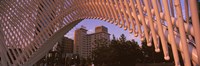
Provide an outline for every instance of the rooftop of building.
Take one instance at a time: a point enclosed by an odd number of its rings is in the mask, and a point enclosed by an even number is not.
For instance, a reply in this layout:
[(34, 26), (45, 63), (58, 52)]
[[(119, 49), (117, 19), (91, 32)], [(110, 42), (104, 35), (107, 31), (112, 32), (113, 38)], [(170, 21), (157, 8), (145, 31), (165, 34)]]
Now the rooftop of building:
[(102, 25), (100, 26), (94, 27), (97, 28), (99, 27), (108, 28)]
[[(88, 35), (92, 35), (96, 34), (105, 33), (111, 35), (107, 32), (108, 28), (102, 25), (100, 26), (95, 27), (95, 32), (90, 34), (86, 34)], [(81, 30), (83, 30), (88, 31), (85, 26), (81, 26), (81, 27), (76, 29), (76, 31)], [(106, 33), (105, 31), (96, 32), (97, 28), (98, 29), (101, 28), (106, 29)]]

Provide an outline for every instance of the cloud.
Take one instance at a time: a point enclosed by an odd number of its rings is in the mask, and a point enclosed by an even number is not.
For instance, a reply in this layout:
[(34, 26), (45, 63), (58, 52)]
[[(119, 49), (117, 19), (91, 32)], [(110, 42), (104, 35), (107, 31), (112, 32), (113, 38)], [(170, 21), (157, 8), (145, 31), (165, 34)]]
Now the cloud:
[(95, 30), (89, 29), (87, 32), (87, 34), (91, 34), (95, 32)]
[(66, 34), (64, 36), (69, 38), (74, 39), (74, 32), (71, 31)]

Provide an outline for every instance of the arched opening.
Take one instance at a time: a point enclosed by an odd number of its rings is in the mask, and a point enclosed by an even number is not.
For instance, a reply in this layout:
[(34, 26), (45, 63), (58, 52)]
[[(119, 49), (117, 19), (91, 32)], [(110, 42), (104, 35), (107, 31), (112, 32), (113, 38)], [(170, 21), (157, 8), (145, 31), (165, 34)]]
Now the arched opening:
[[(64, 35), (72, 39), (74, 38), (74, 31), (79, 28), (83, 25), (87, 28), (85, 29), (88, 29), (88, 32), (86, 33), (90, 34), (94, 32), (94, 28), (97, 26), (101, 26), (102, 25), (108, 27), (109, 34), (110, 32), (111, 34), (110, 38), (112, 39), (112, 34), (113, 34), (117, 37), (118, 37), (122, 34), (126, 34), (125, 35), (127, 38), (127, 40), (132, 40), (134, 37), (134, 35), (130, 33), (129, 32), (124, 30), (125, 29), (120, 28), (117, 26), (113, 24), (111, 24), (105, 21), (93, 19), (86, 19), (84, 20), (80, 21), (82, 22), (77, 22), (77, 23), (70, 27), (70, 29), (63, 29), (63, 31), (67, 31), (66, 34), (62, 34), (62, 37)], [(137, 38), (133, 40), (137, 41), (140, 41), (140, 39), (139, 38)], [(154, 49), (150, 49), (153, 51), (154, 53)], [(161, 58), (163, 59), (163, 55)], [(140, 42), (138, 42), (140, 44), (141, 46)], [(68, 26), (70, 26), (69, 24)]]
[[(20, 65), (24, 64), (27, 65), (31, 65), (41, 58), (42, 54), (47, 53), (53, 46), (55, 42), (66, 33), (70, 30), (83, 19), (89, 18), (92, 19), (97, 19), (107, 21), (112, 24), (116, 24), (122, 28), (132, 30), (137, 27), (142, 29), (138, 31), (141, 38), (147, 38), (148, 45), (151, 45), (151, 38), (153, 35), (154, 42), (158, 45), (157, 39), (161, 38), (164, 50), (164, 53), (166, 60), (169, 59), (166, 43), (169, 42), (173, 46), (174, 58), (176, 61), (176, 65), (180, 64), (179, 63), (177, 52), (177, 49), (181, 51), (184, 56), (185, 60), (185, 65), (190, 65), (190, 59), (195, 63), (199, 64), (198, 57), (200, 55), (199, 48), (199, 42), (199, 21), (197, 13), (196, 0), (190, 0), (190, 2), (186, 1), (184, 2), (187, 6), (184, 5), (185, 9), (181, 9), (183, 1), (175, 0), (170, 0), (171, 4), (168, 4), (169, 1), (165, 0), (159, 1), (152, 0), (148, 1), (144, 0), (139, 1), (127, 0), (88, 0), (90, 1), (84, 0), (77, 1), (75, 0), (67, 0), (57, 1), (53, 0), (47, 1), (48, 0), (40, 1), (35, 1), (31, 0), (25, 1), (20, 1), (16, 0), (11, 2), (7, 1), (1, 1), (1, 3), (5, 3), (0, 5), (2, 11), (0, 15), (1, 15), (1, 25), (0, 23), (1, 31), (0, 36), (4, 36), (0, 42), (4, 44), (2, 50), (6, 50), (8, 53), (4, 52), (0, 53), (7, 58), (2, 58), (4, 56), (1, 56), (1, 59), (7, 61), (7, 63), (2, 61), (3, 65), (6, 65), (8, 62), (8, 65)], [(191, 11), (192, 19), (192, 24), (184, 22), (184, 18), (182, 15), (183, 10), (185, 10), (186, 14), (187, 18), (186, 20), (188, 21), (188, 15)], [(188, 43), (188, 39), (188, 35), (195, 37), (195, 42), (192, 41), (193, 44), (197, 43), (197, 48), (193, 45)], [(161, 24), (160, 21), (163, 21), (168, 24), (166, 26)], [(16, 53), (15, 48), (20, 48)], [(179, 30), (173, 30), (178, 26)], [(160, 26), (158, 29), (154, 25)], [(178, 16), (170, 16), (174, 14)], [(21, 49), (25, 49), (21, 53)], [(152, 33), (148, 33), (149, 30)], [(155, 45), (157, 49), (159, 47)], [(9, 51), (10, 48), (13, 51)], [(132, 26), (136, 25), (136, 27)]]
[(85, 19), (82, 21), (73, 28), (67, 33), (65, 35), (63, 35), (72, 39), (74, 38), (74, 31), (82, 26), (85, 26), (88, 31), (86, 32), (89, 34), (96, 32), (94, 31), (96, 26), (104, 26), (108, 28), (108, 33), (110, 33), (110, 37), (112, 40), (112, 35), (115, 35), (115, 37), (120, 37), (121, 34), (124, 34), (127, 38), (127, 40), (132, 40), (132, 39), (136, 40), (140, 45), (141, 43), (141, 39), (140, 41), (139, 37), (135, 37), (133, 33), (130, 33), (130, 32), (119, 27), (113, 24), (111, 24), (105, 21), (94, 19)]

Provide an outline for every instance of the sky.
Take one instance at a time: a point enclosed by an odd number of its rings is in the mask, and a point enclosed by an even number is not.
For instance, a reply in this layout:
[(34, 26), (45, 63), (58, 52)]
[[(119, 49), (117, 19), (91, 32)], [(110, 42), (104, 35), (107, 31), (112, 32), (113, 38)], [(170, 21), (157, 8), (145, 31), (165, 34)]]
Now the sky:
[(132, 40), (133, 39), (139, 43), (140, 44), (141, 43), (140, 38), (136, 37), (135, 38), (133, 32), (132, 34), (128, 32), (130, 31), (126, 30), (126, 32), (123, 28), (119, 28), (119, 27), (115, 25), (101, 20), (93, 19), (85, 19), (82, 21), (68, 32), (68, 33), (65, 34), (65, 38), (66, 37), (73, 39), (74, 37), (74, 32), (76, 29), (81, 27), (82, 25), (85, 26), (88, 31), (87, 33), (90, 34), (95, 32), (95, 27), (98, 26), (104, 26), (108, 28), (108, 33), (112, 34), (110, 35), (110, 39), (112, 39), (112, 35), (115, 35), (116, 38), (120, 37), (121, 34), (124, 34), (125, 35), (127, 40)]

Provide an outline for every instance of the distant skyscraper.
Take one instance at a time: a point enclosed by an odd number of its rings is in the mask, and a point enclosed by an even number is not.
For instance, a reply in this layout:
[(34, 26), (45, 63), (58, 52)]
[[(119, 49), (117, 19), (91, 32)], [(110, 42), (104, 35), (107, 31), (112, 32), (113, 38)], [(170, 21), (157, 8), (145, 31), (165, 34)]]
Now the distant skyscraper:
[(74, 43), (73, 45), (74, 41), (73, 40), (67, 37), (63, 37), (62, 42), (63, 46), (62, 46), (65, 54), (66, 53), (73, 53), (73, 47)]
[(79, 54), (80, 56), (84, 56), (87, 54), (83, 51), (87, 50), (87, 46), (86, 48), (87, 42), (86, 43), (87, 39), (87, 35), (86, 37), (87, 34), (87, 30), (84, 28), (82, 27), (80, 28), (76, 30), (75, 29), (74, 38), (74, 52), (75, 54)]
[(82, 57), (86, 58), (90, 56), (91, 56), (92, 49), (93, 51), (97, 46), (98, 45), (94, 42), (97, 40), (104, 40), (109, 41), (110, 39), (110, 34), (108, 33), (108, 29), (104, 26), (99, 26), (95, 28), (95, 33), (89, 34), (87, 34), (87, 29), (84, 27), (78, 28), (80, 29), (75, 30), (74, 37), (74, 53), (77, 54), (78, 54)]

